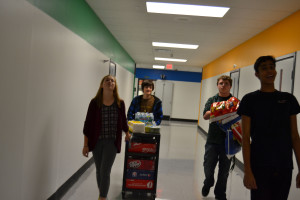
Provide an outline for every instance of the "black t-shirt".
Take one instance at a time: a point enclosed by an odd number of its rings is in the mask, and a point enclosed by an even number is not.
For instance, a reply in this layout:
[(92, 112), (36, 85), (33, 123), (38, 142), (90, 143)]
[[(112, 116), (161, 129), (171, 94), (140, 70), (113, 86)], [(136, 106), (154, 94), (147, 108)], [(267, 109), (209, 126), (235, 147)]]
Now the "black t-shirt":
[(262, 92), (258, 90), (244, 96), (241, 102), (237, 112), (240, 115), (245, 115), (251, 117), (251, 123), (250, 132), (252, 141), (251, 142), (251, 150), (250, 154), (251, 164), (252, 167), (268, 167), (289, 168), (293, 168), (292, 151), (292, 145), (290, 123), (290, 116), (300, 113), (300, 107), (295, 97), (289, 93), (276, 91), (274, 92)]

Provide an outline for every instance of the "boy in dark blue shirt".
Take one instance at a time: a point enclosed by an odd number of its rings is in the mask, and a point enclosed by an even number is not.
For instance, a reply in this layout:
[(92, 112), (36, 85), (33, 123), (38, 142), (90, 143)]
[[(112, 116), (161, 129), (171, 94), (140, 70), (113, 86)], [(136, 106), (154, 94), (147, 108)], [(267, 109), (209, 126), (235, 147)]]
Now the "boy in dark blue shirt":
[(143, 95), (137, 96), (133, 99), (128, 110), (127, 115), (127, 119), (128, 121), (136, 119), (135, 118), (135, 114), (138, 112), (144, 112), (153, 113), (154, 117), (154, 122), (155, 120), (156, 125), (160, 125), (161, 122), (163, 117), (162, 102), (159, 98), (151, 94), (154, 89), (154, 85), (152, 81), (148, 80), (144, 80), (142, 84), (142, 87)]

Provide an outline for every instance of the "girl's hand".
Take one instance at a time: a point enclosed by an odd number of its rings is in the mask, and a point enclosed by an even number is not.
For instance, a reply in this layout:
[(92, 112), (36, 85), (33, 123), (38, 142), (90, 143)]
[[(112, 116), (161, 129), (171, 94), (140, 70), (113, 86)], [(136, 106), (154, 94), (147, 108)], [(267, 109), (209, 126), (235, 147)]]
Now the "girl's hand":
[(125, 137), (125, 141), (130, 141), (131, 137), (132, 136), (128, 133), (130, 132), (127, 132)]

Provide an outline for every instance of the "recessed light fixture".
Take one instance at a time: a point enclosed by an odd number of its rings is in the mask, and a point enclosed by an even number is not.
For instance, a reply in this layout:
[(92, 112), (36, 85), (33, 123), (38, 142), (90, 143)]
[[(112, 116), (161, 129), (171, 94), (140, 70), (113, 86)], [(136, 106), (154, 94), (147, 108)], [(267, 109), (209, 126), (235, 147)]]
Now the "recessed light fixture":
[(210, 17), (222, 17), (227, 13), (230, 8), (228, 7), (223, 7), (207, 6), (199, 5), (179, 4), (170, 3), (154, 2), (146, 2), (147, 12), (152, 13), (170, 14), (183, 15), (199, 16)]
[(181, 62), (186, 62), (187, 60), (186, 59), (182, 59), (168, 58), (155, 57), (155, 60), (166, 61)]
[(193, 49), (197, 49), (199, 46), (200, 45), (184, 44), (169, 43), (157, 42), (152, 42), (152, 46), (165, 47), (178, 48)]
[(161, 65), (153, 65), (153, 68), (158, 69), (165, 69), (165, 66)]

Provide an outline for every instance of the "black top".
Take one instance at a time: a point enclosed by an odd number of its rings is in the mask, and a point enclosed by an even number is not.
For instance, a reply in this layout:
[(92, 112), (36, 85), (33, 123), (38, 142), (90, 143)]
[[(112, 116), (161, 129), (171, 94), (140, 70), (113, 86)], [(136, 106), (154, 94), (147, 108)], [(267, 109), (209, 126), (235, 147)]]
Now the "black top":
[(251, 167), (265, 167), (288, 168), (293, 168), (292, 151), (292, 146), (290, 122), (290, 116), (300, 113), (300, 107), (295, 97), (289, 93), (276, 91), (274, 92), (262, 92), (258, 90), (244, 96), (241, 102), (237, 112), (240, 115), (245, 115), (250, 117), (251, 119), (250, 135), (252, 140), (251, 145), (250, 159), (251, 161)]

